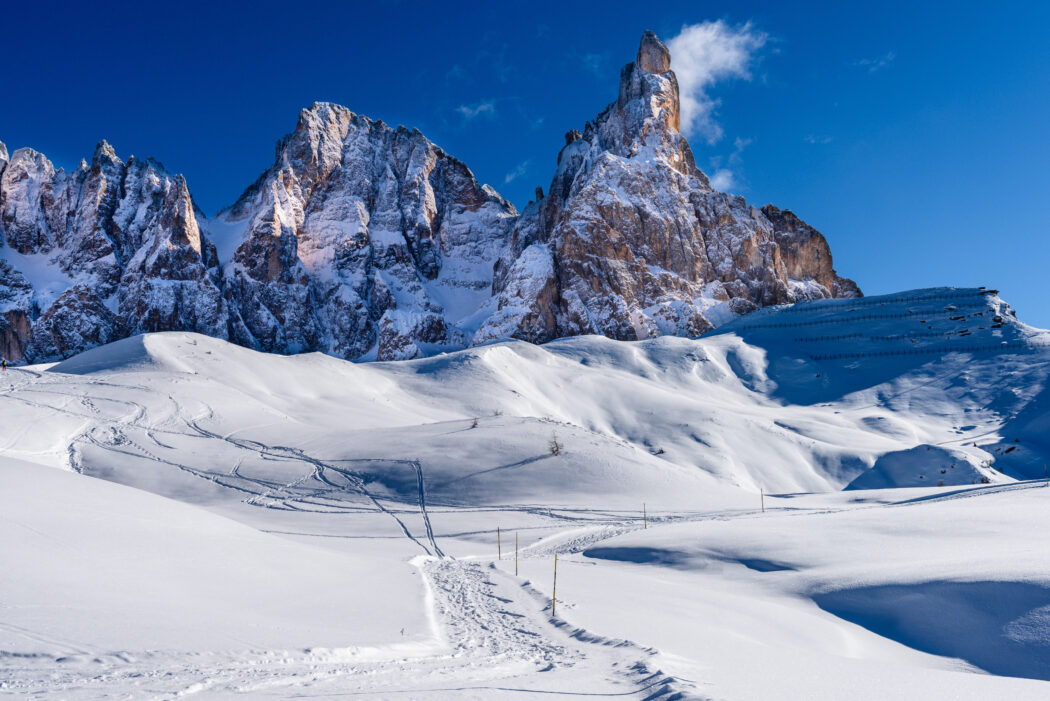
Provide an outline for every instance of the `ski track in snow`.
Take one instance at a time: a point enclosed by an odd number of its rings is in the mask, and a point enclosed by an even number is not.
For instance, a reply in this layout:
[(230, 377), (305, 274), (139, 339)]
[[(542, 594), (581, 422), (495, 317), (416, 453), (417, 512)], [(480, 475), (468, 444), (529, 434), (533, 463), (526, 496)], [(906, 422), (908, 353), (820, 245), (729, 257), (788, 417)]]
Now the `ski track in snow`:
[[(359, 495), (396, 521), (402, 532), (426, 554), (413, 561), (424, 581), (433, 628), (432, 641), (372, 648), (360, 648), (181, 653), (161, 650), (100, 652), (62, 641), (38, 640), (46, 644), (76, 650), (73, 654), (18, 656), (0, 654), (6, 676), (0, 691), (29, 696), (56, 695), (69, 699), (110, 697), (171, 699), (206, 695), (283, 695), (306, 687), (325, 694), (398, 694), (406, 691), (438, 695), (453, 693), (518, 692), (573, 687), (572, 678), (606, 680), (606, 695), (652, 699), (699, 698), (691, 682), (671, 677), (652, 665), (657, 651), (625, 640), (608, 639), (550, 616), (550, 600), (525, 582), (481, 560), (447, 558), (438, 543), (427, 511), (424, 468), (419, 460), (366, 459), (323, 461), (299, 449), (218, 434), (200, 425), (212, 412), (207, 406), (199, 416), (182, 420), (187, 432), (143, 425), (148, 409), (135, 402), (83, 394), (77, 397), (76, 408), (18, 397), (13, 398), (89, 421), (69, 445), (70, 468), (83, 472), (78, 457), (81, 444), (153, 461), (247, 495), (243, 502), (266, 508), (340, 514), (342, 503), (332, 495)], [(138, 430), (159, 449), (177, 451), (157, 436), (179, 436), (218, 440), (265, 458), (302, 462), (310, 470), (286, 485), (240, 475), (238, 463), (228, 474), (211, 473), (161, 456), (127, 434)], [(384, 463), (414, 470), (425, 539), (416, 537), (400, 517), (367, 489), (360, 476), (332, 463)], [(642, 527), (632, 521), (620, 521), (554, 535), (521, 552), (521, 557), (546, 557), (556, 552), (576, 552), (584, 546)], [(30, 376), (5, 388), (5, 395), (16, 390), (70, 400), (68, 378), (60, 390), (26, 385), (50, 384), (43, 373), (15, 371)], [(593, 514), (567, 515), (563, 510), (556, 517), (572, 525), (593, 518)], [(114, 405), (126, 413), (116, 418), (107, 418), (98, 403)], [(554, 516), (540, 507), (495, 507), (499, 510), (517, 510)], [(131, 387), (88, 379), (82, 384), (98, 387)], [(170, 397), (180, 418), (183, 409)], [(665, 517), (670, 522), (693, 517)]]
[(96, 653), (11, 660), (6, 690), (25, 695), (54, 693), (68, 699), (116, 697), (171, 699), (195, 696), (245, 694), (251, 697), (294, 692), (310, 695), (374, 694), (380, 697), (407, 691), (439, 695), (455, 692), (512, 691), (527, 692), (553, 684), (572, 687), (572, 675), (591, 680), (600, 672), (608, 687), (606, 695), (652, 699), (696, 699), (692, 682), (668, 676), (651, 664), (656, 651), (627, 641), (605, 638), (548, 616), (549, 602), (528, 585), (489, 564), (425, 557), (414, 562), (426, 580), (438, 629), (435, 642), (374, 648), (317, 649), (232, 653)]

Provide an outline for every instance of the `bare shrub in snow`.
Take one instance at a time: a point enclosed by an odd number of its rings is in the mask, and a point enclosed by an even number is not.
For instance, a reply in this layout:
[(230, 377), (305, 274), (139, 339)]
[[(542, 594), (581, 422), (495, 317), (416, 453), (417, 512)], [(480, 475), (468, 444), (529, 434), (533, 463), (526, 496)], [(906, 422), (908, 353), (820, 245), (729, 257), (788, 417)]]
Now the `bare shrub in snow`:
[(552, 432), (552, 436), (548, 446), (551, 455), (555, 456), (559, 456), (563, 449), (563, 445), (558, 442), (557, 436), (555, 432)]

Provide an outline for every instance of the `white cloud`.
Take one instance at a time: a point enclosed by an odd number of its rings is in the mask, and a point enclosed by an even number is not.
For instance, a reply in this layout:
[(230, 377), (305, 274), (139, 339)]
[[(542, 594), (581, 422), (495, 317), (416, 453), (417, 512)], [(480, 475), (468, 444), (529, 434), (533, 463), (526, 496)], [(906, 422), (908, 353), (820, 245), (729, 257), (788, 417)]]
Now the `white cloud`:
[[(733, 151), (727, 157), (720, 155), (711, 156), (710, 161), (711, 169), (713, 173), (709, 179), (711, 185), (716, 191), (727, 192), (741, 188), (742, 184), (737, 178), (742, 162), (742, 153), (753, 141), (754, 139), (737, 137), (734, 141)], [(725, 163), (726, 167), (721, 166)]]
[(884, 55), (879, 57), (862, 59), (856, 62), (857, 66), (867, 67), (869, 73), (873, 73), (890, 64), (895, 58), (894, 52), (890, 51)]
[(714, 119), (714, 111), (719, 102), (708, 95), (709, 89), (718, 82), (730, 78), (751, 79), (750, 68), (757, 52), (768, 40), (767, 34), (755, 30), (749, 22), (736, 28), (720, 20), (685, 26), (668, 44), (672, 59), (672, 67), (678, 79), (680, 90), (682, 132), (699, 135), (712, 144), (722, 138), (723, 130)]
[(733, 172), (727, 169), (717, 169), (709, 179), (710, 184), (712, 188), (720, 192), (727, 192), (736, 185)]
[(728, 161), (731, 165), (740, 163), (742, 159), (741, 156), (745, 148), (749, 146), (754, 140), (750, 138), (744, 139), (738, 136), (734, 141), (734, 150), (730, 155)]
[(834, 137), (827, 135), (817, 135), (811, 134), (806, 136), (804, 140), (809, 144), (820, 145), (825, 145), (830, 143), (833, 141)]
[(496, 111), (495, 103), (491, 101), (485, 101), (472, 105), (461, 105), (455, 108), (457, 112), (461, 114), (465, 120), (469, 121), (482, 115), (490, 116), (494, 116)]
[(511, 171), (506, 174), (504, 183), (509, 183), (527, 173), (530, 165), (530, 160), (526, 160), (518, 165)]

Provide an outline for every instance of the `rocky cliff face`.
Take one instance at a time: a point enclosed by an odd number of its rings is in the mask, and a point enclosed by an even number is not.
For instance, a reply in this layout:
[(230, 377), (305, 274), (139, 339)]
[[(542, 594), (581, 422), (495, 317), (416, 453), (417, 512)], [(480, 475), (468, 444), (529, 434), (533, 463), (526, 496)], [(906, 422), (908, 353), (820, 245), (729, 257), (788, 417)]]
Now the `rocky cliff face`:
[(664, 334), (696, 336), (727, 319), (757, 307), (831, 296), (860, 296), (858, 286), (834, 273), (830, 251), (823, 237), (792, 214), (770, 206), (759, 211), (739, 197), (716, 192), (696, 166), (689, 145), (680, 133), (679, 92), (667, 49), (652, 32), (643, 36), (636, 61), (622, 68), (618, 99), (580, 132), (569, 132), (547, 195), (528, 205), (515, 226), (508, 255), (499, 262), (494, 290), (498, 308), (474, 337), (476, 343), (510, 336), (540, 342), (561, 336), (595, 333), (629, 341)]
[(99, 143), (90, 165), (83, 161), (71, 172), (56, 169), (44, 155), (27, 148), (13, 152), (0, 175), (0, 230), (4, 245), (0, 252), (0, 312), (6, 317), (0, 324), (0, 347), (8, 360), (51, 361), (137, 332), (184, 329), (226, 337), (227, 320), (217, 285), (219, 274), (214, 248), (201, 234), (202, 215), (195, 210), (184, 179), (168, 174), (157, 161), (132, 159), (124, 164), (106, 142)]
[(480, 185), (466, 166), (427, 140), (419, 131), (387, 126), (335, 105), (318, 103), (301, 113), (297, 129), (278, 144), (276, 164), (231, 207), (217, 217), (222, 227), (235, 231), (236, 248), (224, 271), (227, 299), (241, 311), (243, 322), (234, 329), (235, 342), (269, 351), (319, 350), (348, 358), (403, 359), (440, 349), (465, 347), (477, 326), (469, 319), (491, 296), (492, 272), (518, 212), (489, 187)]
[(542, 342), (564, 335), (598, 333), (624, 340), (667, 334), (694, 336), (759, 306), (832, 296), (860, 296), (858, 286), (835, 273), (826, 239), (787, 210), (750, 207), (742, 198), (713, 191), (680, 131), (679, 91), (667, 49), (652, 33), (645, 33), (635, 61), (622, 69), (618, 98), (582, 131), (569, 131), (546, 197), (541, 190), (521, 215), (490, 187), (479, 184), (467, 167), (413, 130), (389, 126), (324, 102), (302, 111), (295, 131), (278, 142), (275, 163), (232, 205), (210, 222), (195, 208), (185, 181), (151, 159), (121, 161), (106, 142), (99, 143), (92, 160), (67, 173), (33, 150), (0, 151), (0, 353), (10, 361), (52, 361), (132, 333), (189, 329), (262, 350), (285, 353), (317, 350), (350, 359), (403, 359), (505, 338)]

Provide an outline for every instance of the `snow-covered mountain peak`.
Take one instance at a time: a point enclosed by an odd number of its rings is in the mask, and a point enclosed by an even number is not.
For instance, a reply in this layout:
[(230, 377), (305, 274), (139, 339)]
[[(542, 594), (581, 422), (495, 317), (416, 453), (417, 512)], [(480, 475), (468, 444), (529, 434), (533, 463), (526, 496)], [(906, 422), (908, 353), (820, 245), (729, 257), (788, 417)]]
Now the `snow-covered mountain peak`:
[[(546, 196), (537, 188), (537, 200), (522, 213), (416, 129), (387, 125), (331, 103), (317, 102), (300, 112), (294, 130), (277, 142), (274, 162), (238, 200), (210, 221), (194, 206), (186, 181), (150, 158), (121, 160), (108, 142), (100, 141), (90, 161), (67, 174), (34, 150), (20, 149), (0, 164), (0, 225), (6, 262), (0, 312), (16, 321), (0, 322), (0, 342), (11, 360), (61, 358), (106, 340), (144, 331), (193, 330), (259, 350), (288, 353), (317, 350), (352, 360), (405, 359), (511, 338), (540, 342), (585, 333), (632, 341), (667, 334), (693, 337), (756, 307), (816, 298), (860, 296), (858, 287), (835, 273), (825, 238), (788, 211), (752, 208), (742, 198), (713, 191), (680, 131), (680, 99), (668, 49), (653, 32), (645, 33), (635, 59), (623, 68), (615, 101), (582, 129), (569, 131)], [(75, 312), (51, 307), (63, 299)]]
[(301, 113), (295, 130), (279, 142), (274, 165), (231, 208), (219, 214), (215, 228), (237, 243), (220, 246), (234, 251), (224, 270), (227, 298), (239, 307), (241, 320), (231, 328), (231, 338), (250, 347), (281, 352), (319, 350), (350, 358), (400, 359), (467, 345), (477, 322), (471, 318), (490, 298), (492, 270), (518, 212), (492, 189), (481, 186), (465, 164), (449, 156), (417, 130), (386, 125), (329, 103), (316, 103)]
[(123, 166), (123, 162), (118, 158), (114, 149), (104, 138), (97, 143), (92, 158), (92, 167), (98, 168), (108, 164), (114, 164), (119, 163)]
[(691, 151), (680, 133), (680, 98), (677, 80), (670, 66), (670, 52), (653, 32), (646, 32), (641, 39), (636, 62), (625, 65), (621, 71), (618, 99), (587, 128), (598, 130), (604, 149), (626, 158), (642, 155), (648, 158), (658, 158), (683, 174), (694, 176), (697, 172)]
[(768, 216), (739, 197), (713, 191), (680, 131), (679, 90), (665, 47), (653, 33), (643, 35), (636, 61), (623, 67), (617, 99), (581, 131), (569, 131), (547, 194), (528, 206), (515, 225), (510, 252), (502, 257), (496, 271), (497, 310), (478, 331), (474, 343), (509, 337), (543, 342), (560, 336), (596, 333), (631, 341), (666, 334), (695, 336), (756, 307), (816, 298), (860, 296), (859, 287), (834, 273), (829, 247), (820, 233), (793, 218)]

